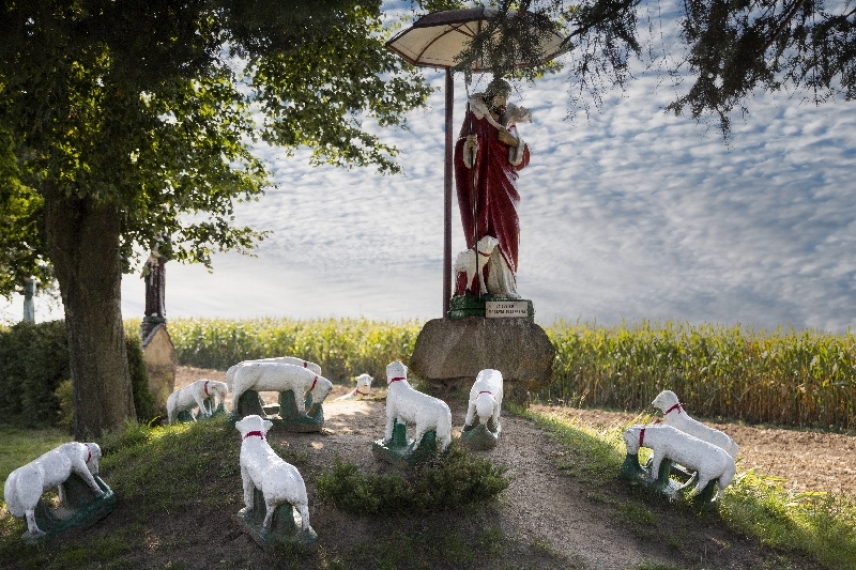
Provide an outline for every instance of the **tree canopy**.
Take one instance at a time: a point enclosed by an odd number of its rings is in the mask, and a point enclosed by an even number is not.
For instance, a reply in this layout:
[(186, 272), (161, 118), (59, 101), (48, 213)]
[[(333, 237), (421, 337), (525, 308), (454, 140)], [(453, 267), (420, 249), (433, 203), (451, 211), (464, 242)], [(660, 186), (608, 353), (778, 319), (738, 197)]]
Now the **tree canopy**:
[(269, 182), (265, 165), (251, 153), (252, 144), (260, 139), (290, 152), (297, 147), (310, 147), (313, 161), (350, 166), (373, 165), (383, 172), (396, 172), (395, 150), (362, 125), (367, 120), (383, 127), (403, 124), (406, 111), (423, 104), (429, 90), (415, 70), (385, 49), (381, 0), (315, 0), (311, 2), (272, 0), (154, 0), (143, 2), (104, 0), (7, 0), (0, 3), (0, 202), (4, 222), (0, 228), (0, 295), (19, 290), (27, 273), (46, 279), (55, 271), (63, 300), (75, 388), (75, 435), (96, 434), (134, 416), (123, 343), (120, 298), (121, 273), (131, 270), (136, 254), (154, 247), (163, 235), (168, 238), (158, 249), (169, 258), (210, 264), (214, 250), (249, 249), (262, 235), (251, 228), (234, 226), (234, 201), (257, 199)]
[[(660, 30), (665, 22), (659, 11), (670, 5), (636, 0), (495, 0), (488, 2), (501, 12), (473, 43), (473, 49), (462, 58), (461, 69), (486, 53), (493, 58), (495, 75), (513, 75), (513, 62), (531, 56), (525, 35), (530, 32), (520, 26), (520, 19), (505, 17), (510, 11), (533, 14), (554, 23), (566, 38), (568, 79), (579, 96), (598, 99), (604, 90), (632, 79), (632, 61), (637, 58), (650, 67), (658, 57), (657, 65), (680, 84), (675, 98), (667, 109), (679, 114), (687, 112), (695, 119), (713, 116), (727, 136), (733, 111), (747, 111), (747, 100), (755, 90), (800, 92), (817, 104), (839, 96), (852, 101), (856, 96), (856, 7), (848, 0), (683, 0), (673, 5), (680, 12), (675, 33), (682, 40), (655, 54), (647, 50), (640, 36), (650, 25)], [(469, 1), (425, 0), (434, 10), (471, 5)], [(512, 39), (507, 42), (490, 41), (498, 36)]]

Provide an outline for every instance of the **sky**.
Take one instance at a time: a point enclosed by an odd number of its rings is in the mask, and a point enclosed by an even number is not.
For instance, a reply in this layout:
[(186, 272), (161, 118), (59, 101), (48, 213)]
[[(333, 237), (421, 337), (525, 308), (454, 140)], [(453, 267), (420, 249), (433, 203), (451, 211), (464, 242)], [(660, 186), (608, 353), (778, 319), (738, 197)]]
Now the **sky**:
[[(533, 121), (518, 127), (533, 156), (519, 177), (521, 239), (517, 290), (534, 304), (536, 322), (546, 326), (560, 320), (601, 324), (675, 321), (696, 324), (740, 325), (762, 329), (791, 328), (843, 332), (856, 323), (856, 105), (840, 100), (816, 106), (802, 93), (753, 94), (746, 102), (750, 115), (733, 115), (732, 137), (726, 144), (716, 127), (663, 111), (679, 88), (665, 75), (640, 67), (626, 89), (607, 92), (599, 108), (573, 114), (567, 71), (520, 87), (510, 100), (531, 110)], [(435, 88), (426, 108), (407, 115), (409, 129), (374, 129), (385, 141), (398, 147), (404, 174), (384, 177), (371, 170), (310, 166), (305, 150), (288, 158), (283, 150), (259, 145), (255, 149), (270, 168), (275, 185), (259, 201), (237, 205), (237, 222), (272, 232), (251, 257), (234, 254), (215, 254), (213, 274), (201, 266), (167, 265), (166, 317), (249, 318), (264, 316), (297, 318), (362, 317), (379, 320), (425, 320), (442, 317), (444, 81), (442, 72), (424, 71)], [(122, 306), (124, 318), (143, 317), (144, 285), (138, 274), (123, 277)], [(459, 129), (467, 97), (463, 77), (455, 77), (455, 135)], [(0, 303), (0, 319), (19, 320), (23, 299), (16, 295), (9, 304)], [(62, 317), (60, 309), (37, 297), (36, 314), (38, 321)], [(453, 256), (465, 248), (456, 202), (453, 206)], [(476, 77), (475, 92), (490, 79)], [(671, 22), (664, 4), (662, 24)], [(672, 45), (658, 35), (661, 47)]]

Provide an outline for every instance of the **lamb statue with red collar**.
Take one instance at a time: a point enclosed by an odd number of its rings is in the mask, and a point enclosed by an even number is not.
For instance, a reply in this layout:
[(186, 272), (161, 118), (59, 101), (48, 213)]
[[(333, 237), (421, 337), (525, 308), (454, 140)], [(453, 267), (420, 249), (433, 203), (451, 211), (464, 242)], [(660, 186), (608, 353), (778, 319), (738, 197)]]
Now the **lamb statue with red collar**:
[(355, 378), (356, 384), (355, 389), (348, 393), (335, 399), (334, 401), (339, 401), (350, 400), (371, 395), (371, 385), (374, 379), (373, 377), (366, 373), (363, 373)]
[(257, 415), (249, 415), (234, 424), (242, 436), (240, 463), (246, 514), (255, 509), (254, 492), (258, 488), (264, 499), (266, 512), (262, 525), (262, 532), (270, 531), (275, 511), (280, 505), (288, 504), (297, 509), (300, 514), (302, 531), (310, 531), (307, 490), (304, 481), (298, 470), (275, 453), (266, 440), (266, 434), (273, 424)]
[(413, 451), (418, 448), (425, 433), (430, 430), (435, 430), (439, 449), (444, 452), (451, 441), (451, 412), (447, 404), (441, 400), (416, 390), (407, 382), (407, 367), (399, 361), (395, 361), (386, 367), (388, 387), (386, 401), (386, 422), (384, 442), (388, 444), (392, 442), (395, 422), (407, 425), (415, 425)]
[(691, 498), (700, 494), (710, 482), (716, 480), (718, 485), (718, 492), (712, 500), (716, 499), (732, 481), (736, 473), (736, 466), (733, 458), (724, 449), (667, 425), (633, 425), (626, 429), (623, 436), (629, 456), (637, 456), (640, 447), (650, 448), (653, 452), (649, 467), (648, 478), (652, 484), (658, 479), (661, 462), (667, 459), (697, 473), (696, 486), (690, 494)]
[[(201, 379), (175, 391), (168, 397), (166, 405), (169, 424), (175, 422), (180, 412), (186, 411), (198, 406), (199, 410), (198, 415), (204, 417), (210, 417), (220, 404), (224, 404), (228, 391), (227, 383), (205, 379)], [(206, 401), (212, 401), (211, 410), (206, 405)]]
[(6, 480), (4, 488), (4, 499), (10, 513), (17, 518), (26, 518), (29, 536), (24, 537), (34, 539), (46, 535), (36, 524), (35, 511), (42, 494), (56, 487), (61, 505), (68, 506), (64, 485), (72, 474), (79, 476), (92, 490), (96, 498), (104, 497), (105, 493), (95, 480), (94, 475), (98, 474), (101, 449), (96, 443), (71, 442), (61, 445), (54, 449), (45, 453), (31, 462), (14, 470)]
[(478, 374), (470, 392), (468, 407), (463, 430), (471, 428), (476, 420), (491, 432), (497, 434), (501, 431), (500, 416), (503, 394), (503, 378), (500, 371), (492, 369), (484, 369)]
[(670, 390), (663, 390), (651, 404), (662, 411), (667, 424), (679, 430), (724, 449), (732, 458), (736, 460), (739, 448), (732, 438), (723, 432), (705, 425), (689, 416), (682, 407), (676, 394)]

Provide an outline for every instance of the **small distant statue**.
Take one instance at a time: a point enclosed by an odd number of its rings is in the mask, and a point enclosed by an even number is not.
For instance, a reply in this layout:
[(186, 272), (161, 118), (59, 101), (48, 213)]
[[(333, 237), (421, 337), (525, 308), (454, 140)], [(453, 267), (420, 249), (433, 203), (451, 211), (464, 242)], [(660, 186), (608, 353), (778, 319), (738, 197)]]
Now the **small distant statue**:
[(155, 327), (166, 322), (165, 299), (165, 265), (168, 259), (159, 252), (159, 241), (152, 251), (141, 272), (141, 278), (145, 280), (145, 310), (141, 329), (142, 336), (145, 340)]
[[(478, 242), (485, 236), (493, 236), (498, 243), (486, 268), (488, 278), (487, 291), (494, 295), (517, 298), (516, 283), (519, 243), (519, 219), (517, 209), (520, 198), (517, 188), (518, 171), (527, 165), (530, 157), (529, 148), (519, 136), (513, 123), (531, 120), (531, 113), (524, 108), (518, 108), (506, 103), (512, 87), (503, 80), (495, 77), (484, 93), (476, 93), (471, 98), (455, 150), (454, 161), (458, 201), (467, 248), (474, 251)], [(467, 283), (466, 292), (478, 296), (481, 292), (479, 286)], [(473, 272), (481, 274), (473, 262)]]
[(35, 317), (33, 297), (34, 297), (36, 290), (36, 281), (32, 274), (28, 274), (25, 280), (24, 293), (23, 322), (35, 322)]
[(356, 386), (352, 391), (345, 395), (338, 397), (333, 401), (340, 401), (357, 399), (361, 397), (367, 397), (371, 395), (371, 385), (374, 379), (373, 377), (366, 373), (363, 373), (355, 378)]

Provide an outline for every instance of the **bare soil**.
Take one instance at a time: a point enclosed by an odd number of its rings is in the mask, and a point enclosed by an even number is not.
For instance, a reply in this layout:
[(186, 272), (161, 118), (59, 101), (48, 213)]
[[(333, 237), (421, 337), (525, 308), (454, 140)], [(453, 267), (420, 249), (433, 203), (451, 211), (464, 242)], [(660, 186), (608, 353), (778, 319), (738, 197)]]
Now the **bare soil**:
[[(632, 490), (617, 486), (609, 491), (608, 500), (556, 466), (564, 449), (533, 422), (506, 413), (499, 446), (485, 454), (496, 464), (507, 467), (513, 480), (490, 516), (498, 520), (505, 541), (511, 538), (521, 543), (541, 545), (549, 555), (544, 563), (531, 558), (525, 567), (618, 570), (658, 565), (686, 568), (821, 568), (808, 561), (794, 563), (791, 554), (785, 567), (771, 562), (780, 555), (746, 537), (736, 536), (719, 523), (715, 515), (700, 515), (663, 507), (662, 517), (676, 516), (673, 540), (663, 540), (662, 530), (648, 534), (615, 518), (615, 510)], [(759, 473), (782, 478), (783, 486), (798, 491), (828, 491), (856, 497), (856, 436), (721, 423), (715, 426), (731, 435), (740, 445), (738, 473), (753, 468)], [(324, 404), (325, 425), (322, 432), (276, 434), (268, 439), (306, 450), (313, 466), (331, 467), (336, 457), (357, 465), (366, 472), (378, 472), (384, 469), (370, 453), (371, 443), (383, 437), (385, 411), (383, 400), (334, 400), (351, 389), (337, 384)], [(322, 503), (313, 504), (311, 473), (307, 478), (313, 527), (325, 543), (327, 557), (349, 550), (377, 532), (368, 519), (350, 516)], [(593, 410), (534, 406), (533, 410), (568, 416), (580, 425), (603, 430), (622, 427), (639, 419), (634, 414)], [(200, 378), (225, 381), (224, 372), (182, 367), (177, 372), (176, 389)], [(235, 549), (254, 548), (242, 533), (228, 533), (228, 547)], [(466, 409), (462, 403), (450, 402), (454, 426), (461, 426)], [(263, 398), (273, 404), (276, 394), (262, 394)]]

